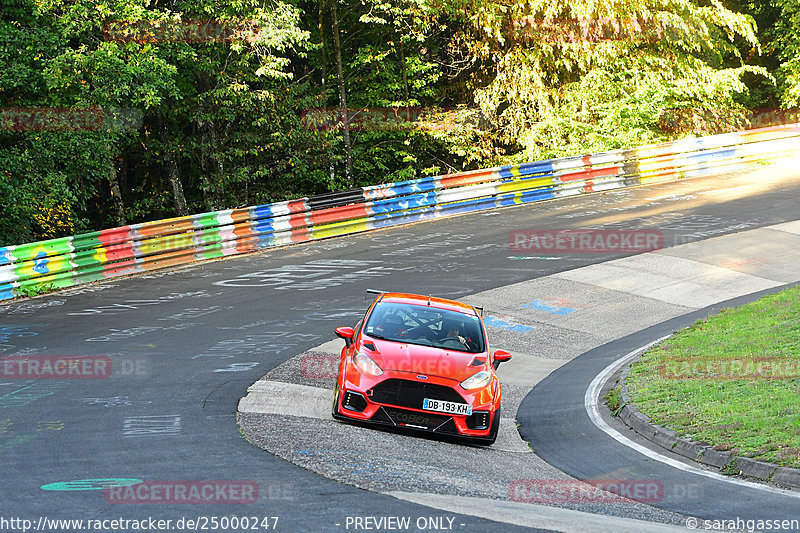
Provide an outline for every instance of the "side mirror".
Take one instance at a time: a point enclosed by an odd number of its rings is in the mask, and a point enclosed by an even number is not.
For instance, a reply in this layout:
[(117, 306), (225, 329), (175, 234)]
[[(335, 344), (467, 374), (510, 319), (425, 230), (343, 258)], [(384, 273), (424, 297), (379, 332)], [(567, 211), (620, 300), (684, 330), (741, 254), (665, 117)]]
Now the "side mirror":
[(353, 342), (353, 338), (355, 333), (353, 327), (340, 327), (335, 329), (336, 335), (344, 340), (347, 347), (349, 347)]
[(512, 355), (508, 352), (504, 350), (499, 349), (495, 351), (493, 358), (493, 368), (496, 370), (501, 363), (509, 361), (511, 359)]

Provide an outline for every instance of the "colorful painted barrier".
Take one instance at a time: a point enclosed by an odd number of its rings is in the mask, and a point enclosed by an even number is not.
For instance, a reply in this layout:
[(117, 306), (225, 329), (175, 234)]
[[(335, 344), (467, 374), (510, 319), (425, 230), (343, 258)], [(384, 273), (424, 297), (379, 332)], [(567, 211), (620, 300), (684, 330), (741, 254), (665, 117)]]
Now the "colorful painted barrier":
[(127, 226), (57, 239), (0, 248), (0, 300), (73, 285), (194, 262), (439, 217), (568, 196), (701, 176), (717, 175), (753, 168), (761, 163), (800, 153), (800, 123), (600, 153), (477, 170), (381, 185), (241, 209), (226, 210)]

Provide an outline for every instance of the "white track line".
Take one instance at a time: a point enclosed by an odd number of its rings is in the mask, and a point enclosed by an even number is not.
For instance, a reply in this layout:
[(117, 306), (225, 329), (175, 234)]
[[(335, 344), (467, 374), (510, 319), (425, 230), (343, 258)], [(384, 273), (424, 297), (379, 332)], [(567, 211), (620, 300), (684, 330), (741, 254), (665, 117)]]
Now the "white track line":
[(800, 493), (786, 490), (771, 486), (747, 481), (720, 474), (689, 465), (656, 452), (629, 439), (608, 425), (602, 418), (598, 409), (599, 394), (606, 381), (622, 366), (652, 346), (669, 337), (668, 335), (634, 350), (605, 368), (592, 382), (586, 392), (584, 398), (585, 410), (594, 425), (622, 444), (627, 446), (650, 458), (686, 472), (700, 475), (717, 480), (742, 486), (749, 488), (800, 499)]

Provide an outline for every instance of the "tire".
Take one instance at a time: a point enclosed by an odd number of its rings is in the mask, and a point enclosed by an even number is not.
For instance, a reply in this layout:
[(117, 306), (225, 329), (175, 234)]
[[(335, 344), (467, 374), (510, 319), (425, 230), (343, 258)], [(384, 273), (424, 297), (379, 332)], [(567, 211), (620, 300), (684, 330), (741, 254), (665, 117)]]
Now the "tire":
[(338, 382), (335, 387), (331, 413), (334, 419), (341, 418), (338, 411), (339, 393)]

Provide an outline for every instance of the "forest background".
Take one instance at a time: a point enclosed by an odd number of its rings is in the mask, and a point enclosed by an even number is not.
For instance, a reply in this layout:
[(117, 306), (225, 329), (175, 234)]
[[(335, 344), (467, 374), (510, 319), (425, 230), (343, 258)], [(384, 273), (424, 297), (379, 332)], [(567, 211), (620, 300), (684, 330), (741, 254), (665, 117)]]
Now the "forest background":
[(0, 0), (0, 247), (192, 213), (255, 205), (352, 188), (498, 165), (595, 152), (800, 120), (795, 111), (800, 105), (800, 0), (343, 0)]

